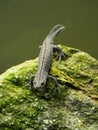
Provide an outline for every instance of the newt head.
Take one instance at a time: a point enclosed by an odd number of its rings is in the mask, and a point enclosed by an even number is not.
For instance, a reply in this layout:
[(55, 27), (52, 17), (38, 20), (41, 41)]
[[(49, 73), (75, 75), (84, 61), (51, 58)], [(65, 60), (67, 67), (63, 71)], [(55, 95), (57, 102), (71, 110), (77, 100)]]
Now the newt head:
[(37, 81), (38, 82), (34, 81), (33, 84), (34, 89), (44, 88), (43, 87), (45, 86), (46, 82), (47, 81), (39, 81), (41, 82)]
[(33, 80), (33, 85), (34, 89), (39, 89), (44, 87), (46, 83), (47, 79), (47, 76), (43, 74), (42, 76), (38, 75), (36, 75), (34, 81)]

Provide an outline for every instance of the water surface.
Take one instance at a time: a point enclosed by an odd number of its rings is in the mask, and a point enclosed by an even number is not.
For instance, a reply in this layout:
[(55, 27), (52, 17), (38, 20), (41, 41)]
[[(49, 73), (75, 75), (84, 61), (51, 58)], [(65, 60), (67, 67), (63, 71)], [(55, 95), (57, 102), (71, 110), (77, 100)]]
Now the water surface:
[(66, 26), (66, 30), (65, 30), (57, 36), (54, 42), (56, 43), (54, 44), (59, 44), (61, 43), (65, 45), (78, 48), (89, 53), (94, 57), (98, 59), (98, 6), (98, 1), (96, 0), (91, 1), (87, 0), (85, 1), (73, 0), (75, 1), (69, 0), (48, 0), (50, 1), (42, 0), (41, 1), (35, 0), (0, 0), (0, 73), (4, 72), (5, 70), (14, 65), (16, 65), (26, 60), (32, 59), (38, 56), (39, 50), (38, 46), (42, 43), (45, 37), (53, 26), (59, 23), (64, 25)]

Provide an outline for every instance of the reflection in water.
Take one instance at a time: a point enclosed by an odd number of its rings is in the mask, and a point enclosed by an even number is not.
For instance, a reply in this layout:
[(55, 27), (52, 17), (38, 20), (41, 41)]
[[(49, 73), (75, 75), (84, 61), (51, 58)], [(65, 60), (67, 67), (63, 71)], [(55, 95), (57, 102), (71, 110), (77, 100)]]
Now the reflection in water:
[(64, 44), (68, 46), (76, 47), (84, 51), (86, 51), (98, 59), (97, 54), (97, 48), (98, 36), (97, 38), (98, 30), (98, 10), (97, 6), (98, 2), (97, 1), (93, 1), (91, 2), (87, 0), (86, 2), (80, 1), (71, 1), (62, 0), (62, 3), (58, 0), (51, 1), (29, 1), (23, 0), (19, 1), (15, 0), (5, 1), (1, 0), (0, 3), (0, 61), (1, 59), (0, 66), (0, 73), (1, 73), (8, 68), (13, 65), (19, 64), (20, 63), (26, 60), (32, 59), (38, 55), (39, 50), (38, 46), (42, 43), (45, 37), (51, 28), (56, 24), (60, 23), (66, 26), (66, 30), (55, 39), (55, 44), (60, 44), (60, 43)]

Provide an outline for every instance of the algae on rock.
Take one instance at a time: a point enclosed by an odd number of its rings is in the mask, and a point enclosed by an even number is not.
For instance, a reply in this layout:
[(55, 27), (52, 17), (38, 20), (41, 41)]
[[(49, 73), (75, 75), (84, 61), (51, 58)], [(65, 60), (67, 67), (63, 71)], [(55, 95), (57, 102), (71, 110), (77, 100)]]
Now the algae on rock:
[(1, 74), (0, 79), (0, 128), (3, 130), (61, 130), (88, 130), (86, 129), (93, 130), (98, 130), (98, 61), (92, 57), (88, 54), (77, 49), (64, 46), (60, 46), (67, 55), (67, 59), (59, 62), (54, 58), (53, 59), (50, 71), (50, 74), (56, 77), (60, 85), (61, 95), (56, 90), (55, 94), (53, 93), (54, 89), (54, 83), (49, 79), (47, 83), (43, 92), (35, 91), (34, 90), (30, 91), (29, 88), (29, 80), (30, 76), (36, 72), (37, 68), (37, 59), (27, 61), (21, 64), (8, 69), (5, 73)]

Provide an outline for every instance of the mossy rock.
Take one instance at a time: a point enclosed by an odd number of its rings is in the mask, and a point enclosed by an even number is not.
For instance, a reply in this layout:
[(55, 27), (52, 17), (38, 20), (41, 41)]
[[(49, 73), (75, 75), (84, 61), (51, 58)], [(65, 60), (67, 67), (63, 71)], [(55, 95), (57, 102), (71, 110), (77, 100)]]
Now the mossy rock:
[(98, 130), (98, 61), (92, 57), (88, 54), (77, 49), (64, 46), (60, 46), (67, 55), (67, 59), (60, 62), (56, 60), (55, 55), (54, 55), (51, 68), (50, 70), (50, 74), (56, 77), (60, 85), (60, 94), (57, 90), (54, 94), (54, 84), (50, 79), (47, 83), (43, 92), (32, 90), (32, 92), (29, 88), (29, 82), (30, 76), (36, 73), (37, 67), (37, 59), (27, 61), (21, 64), (8, 69), (5, 73), (1, 74), (0, 79), (0, 129), (3, 130)]

